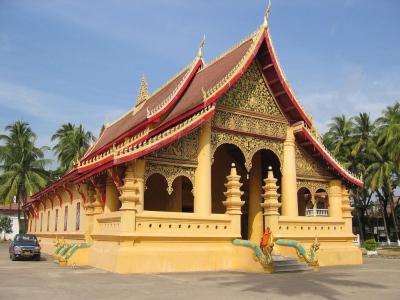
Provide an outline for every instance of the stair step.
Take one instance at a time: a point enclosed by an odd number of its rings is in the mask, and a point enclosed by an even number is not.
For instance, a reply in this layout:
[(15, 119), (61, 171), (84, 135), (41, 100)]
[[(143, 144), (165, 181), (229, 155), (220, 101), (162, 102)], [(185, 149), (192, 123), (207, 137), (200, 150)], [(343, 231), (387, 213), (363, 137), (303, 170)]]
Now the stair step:
[(304, 262), (299, 262), (297, 259), (293, 258), (286, 257), (279, 255), (273, 255), (274, 272), (278, 273), (283, 272), (305, 272), (313, 270), (314, 269), (310, 267)]
[[(297, 262), (299, 261), (274, 261), (274, 265), (277, 266), (297, 266), (301, 264), (302, 265), (304, 264)], [(304, 265), (306, 265), (305, 263)]]

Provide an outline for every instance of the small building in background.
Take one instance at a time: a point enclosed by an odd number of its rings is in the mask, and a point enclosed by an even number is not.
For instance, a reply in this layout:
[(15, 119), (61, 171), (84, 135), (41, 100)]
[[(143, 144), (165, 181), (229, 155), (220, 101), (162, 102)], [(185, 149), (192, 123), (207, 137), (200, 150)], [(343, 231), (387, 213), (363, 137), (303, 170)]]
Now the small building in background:
[[(7, 216), (11, 218), (12, 222), (12, 233), (8, 234), (7, 235), (4, 231), (0, 232), (0, 239), (4, 239), (4, 235), (5, 235), (5, 239), (8, 240), (13, 239), (15, 235), (19, 232), (18, 215), (18, 207), (17, 203), (12, 203), (8, 205), (4, 205), (0, 204), (0, 217)], [(21, 216), (23, 219), (23, 214), (21, 211)]]

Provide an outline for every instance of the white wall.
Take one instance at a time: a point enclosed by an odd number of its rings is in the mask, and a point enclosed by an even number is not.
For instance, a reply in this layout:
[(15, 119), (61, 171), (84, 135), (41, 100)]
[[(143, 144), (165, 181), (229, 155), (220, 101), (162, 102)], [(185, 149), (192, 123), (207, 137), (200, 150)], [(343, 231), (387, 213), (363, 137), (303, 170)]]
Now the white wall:
[(0, 216), (8, 216), (11, 218), (12, 222), (12, 233), (8, 234), (3, 233), (5, 232), (4, 231), (0, 233), (0, 238), (3, 239), (5, 234), (6, 239), (6, 240), (10, 240), (14, 238), (14, 237), (19, 231), (19, 227), (17, 214), (13, 215), (8, 215), (0, 214)]

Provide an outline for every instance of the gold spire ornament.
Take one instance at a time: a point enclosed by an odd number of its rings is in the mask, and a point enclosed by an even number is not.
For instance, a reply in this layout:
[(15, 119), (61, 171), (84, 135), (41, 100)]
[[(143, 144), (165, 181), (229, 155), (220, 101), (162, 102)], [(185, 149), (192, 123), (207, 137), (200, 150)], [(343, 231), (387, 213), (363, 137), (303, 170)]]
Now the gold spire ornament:
[(202, 50), (204, 46), (206, 37), (204, 33), (204, 35), (203, 38), (199, 46), (198, 53), (197, 55), (200, 59), (202, 56)]
[(145, 102), (148, 98), (149, 97), (148, 88), (148, 84), (146, 79), (144, 75), (143, 74), (141, 81), (140, 86), (137, 97), (136, 106), (138, 106)]
[(270, 14), (271, 8), (271, 0), (269, 0), (268, 3), (268, 5), (266, 11), (264, 15), (263, 28), (267, 29), (268, 27), (268, 18)]

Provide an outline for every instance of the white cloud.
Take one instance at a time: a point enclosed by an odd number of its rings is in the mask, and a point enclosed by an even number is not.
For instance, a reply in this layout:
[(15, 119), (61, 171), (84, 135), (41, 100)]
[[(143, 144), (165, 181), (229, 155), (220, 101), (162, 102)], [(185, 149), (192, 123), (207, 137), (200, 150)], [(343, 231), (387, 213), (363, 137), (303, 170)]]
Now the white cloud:
[[(106, 119), (111, 120), (115, 119), (124, 113), (124, 109), (117, 108), (110, 103), (110, 105), (102, 105), (86, 103), (80, 99), (74, 99), (61, 95), (29, 87), (19, 84), (0, 80), (0, 109), (10, 110), (16, 113), (24, 119), (30, 120), (33, 118), (40, 121), (32, 121), (42, 126), (36, 130), (39, 136), (38, 145), (50, 145), (50, 135), (62, 124), (68, 122), (79, 124), (83, 124), (86, 130), (89, 130), (96, 134), (99, 132), (102, 123), (105, 123)], [(7, 124), (0, 124), (2, 128)]]
[(393, 105), (395, 102), (400, 100), (400, 73), (393, 72), (384, 74), (376, 78), (370, 78), (363, 68), (358, 65), (346, 65), (343, 69), (342, 79), (336, 83), (332, 83), (329, 88), (327, 83), (315, 83), (312, 87), (313, 91), (303, 91), (303, 93), (299, 93), (299, 98), (308, 112), (312, 114), (317, 127), (322, 132), (327, 131), (327, 125), (333, 117), (342, 114), (348, 117), (354, 116), (362, 112), (368, 112), (373, 120), (377, 118), (388, 105)]

